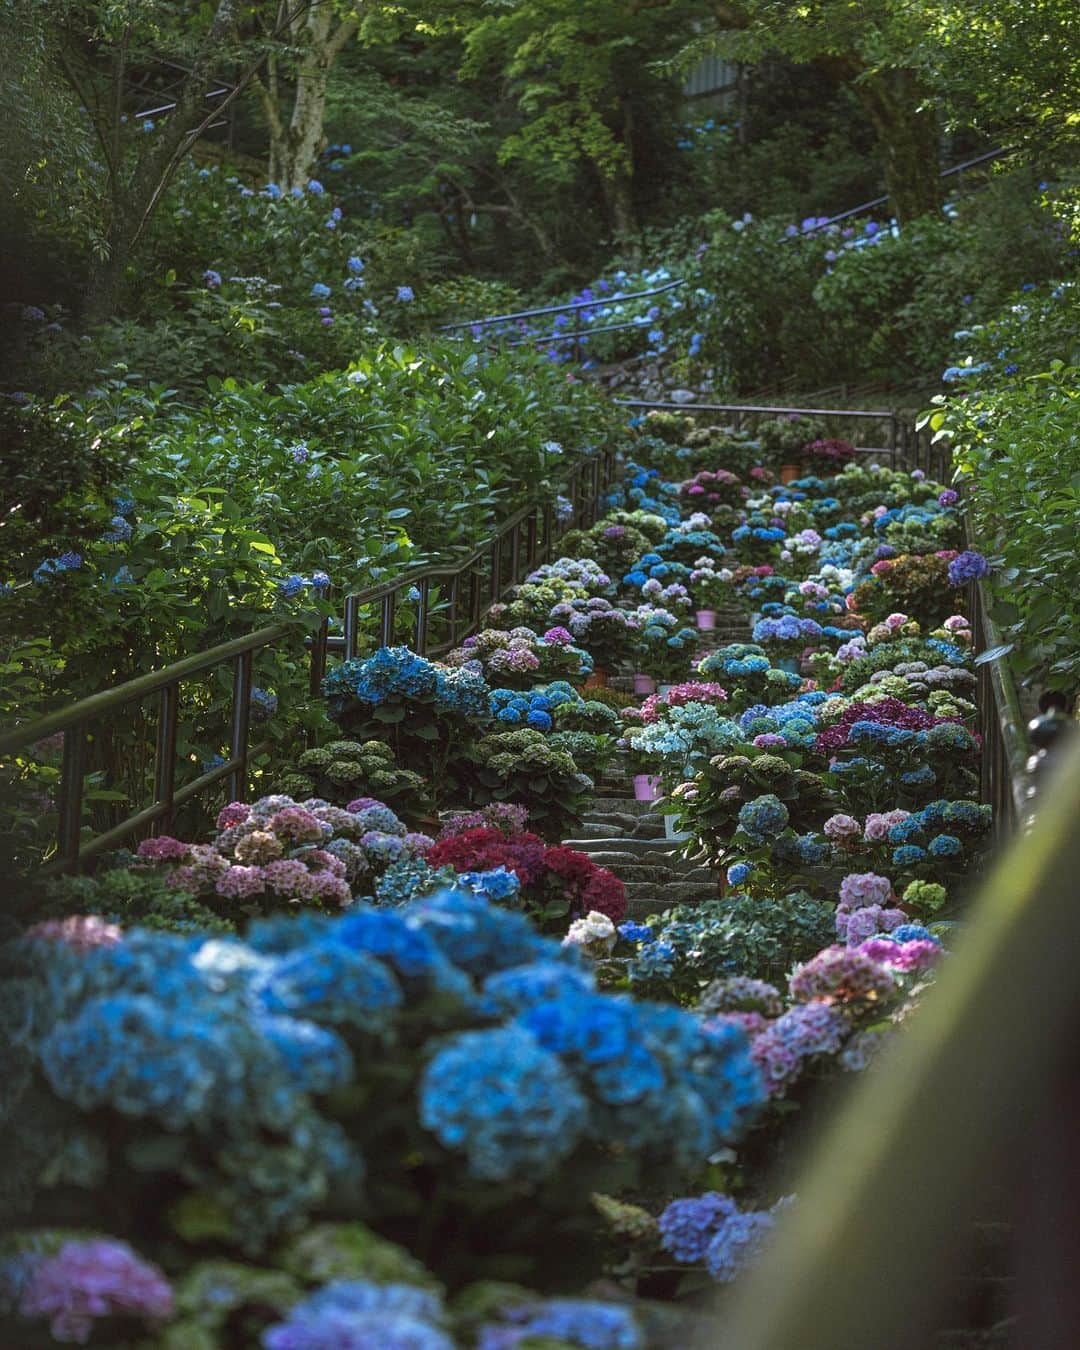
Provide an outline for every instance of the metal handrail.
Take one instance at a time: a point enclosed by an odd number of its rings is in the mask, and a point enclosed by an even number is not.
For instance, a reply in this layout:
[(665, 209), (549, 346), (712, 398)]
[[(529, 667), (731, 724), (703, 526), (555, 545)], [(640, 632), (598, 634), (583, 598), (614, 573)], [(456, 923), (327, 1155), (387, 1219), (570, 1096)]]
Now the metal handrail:
[(949, 1269), (992, 1182), (1020, 1192), (1018, 1247), (1028, 1257), (1027, 1287), (1020, 1290), (1021, 1333), (1008, 1342), (1029, 1350), (1065, 1350), (1080, 1338), (1074, 1217), (1080, 1182), (1075, 1156), (1076, 1050), (1080, 1005), (1074, 954), (1080, 939), (1080, 907), (1074, 902), (1080, 865), (1080, 744), (1073, 744), (1039, 797), (1040, 809), (1029, 831), (1016, 836), (974, 902), (963, 937), (895, 1041), (855, 1083), (800, 1173), (783, 1179), (782, 1189), (797, 1196), (767, 1254), (740, 1278), (732, 1299), (691, 1345), (756, 1350), (904, 1350), (935, 1344), (934, 1322)]
[[(329, 650), (339, 650), (347, 660), (357, 656), (362, 609), (379, 606), (377, 630), (379, 645), (388, 645), (394, 631), (398, 599), (403, 591), (417, 590), (413, 648), (420, 655), (435, 657), (445, 654), (479, 628), (492, 607), (537, 566), (548, 559), (559, 534), (574, 527), (591, 525), (598, 516), (601, 499), (614, 481), (615, 450), (608, 447), (580, 458), (572, 467), (565, 484), (570, 506), (566, 519), (560, 522), (551, 503), (533, 501), (511, 516), (485, 545), (460, 562), (418, 568), (344, 597), (343, 635), (334, 638), (325, 623), (313, 643), (312, 686), (322, 682)], [(435, 642), (430, 634), (432, 591), (444, 582), (447, 636)]]
[[(980, 762), (980, 798), (993, 807), (995, 834), (1004, 838), (1025, 822), (1031, 791), (1027, 762), (1029, 742), (1017, 689), (1004, 658), (1008, 650), (990, 616), (985, 585), (980, 581), (973, 586), (970, 602), (973, 650), (981, 654), (976, 659), (978, 720), (977, 729), (984, 746)], [(743, 415), (793, 415), (885, 421), (889, 428), (889, 447), (855, 447), (857, 455), (888, 455), (891, 466), (906, 465), (942, 482), (952, 477), (951, 456), (946, 443), (936, 439), (928, 427), (900, 414), (882, 410), (780, 407), (769, 405), (744, 405), (632, 399), (616, 399), (620, 406), (730, 415), (734, 430), (740, 429)]]
[[(64, 738), (58, 797), (57, 853), (41, 872), (67, 870), (109, 848), (117, 846), (140, 829), (167, 821), (178, 807), (226, 778), (232, 798), (244, 796), (250, 762), (269, 747), (268, 741), (250, 745), (252, 669), (255, 655), (296, 632), (295, 625), (273, 624), (88, 697), (0, 735), (0, 756), (10, 756), (60, 732)], [(552, 504), (533, 501), (515, 511), (484, 546), (459, 563), (423, 565), (344, 597), (343, 638), (331, 638), (329, 620), (323, 620), (310, 642), (309, 692), (319, 693), (330, 648), (340, 648), (353, 657), (358, 649), (360, 611), (365, 605), (380, 604), (379, 641), (386, 645), (393, 635), (396, 598), (402, 590), (417, 586), (416, 650), (422, 654), (440, 654), (464, 638), (521, 576), (548, 555), (557, 535), (558, 522)], [(154, 800), (109, 830), (83, 841), (82, 826), (87, 751), (93, 727), (104, 717), (156, 695), (159, 701), (154, 766)], [(228, 759), (181, 787), (176, 786), (180, 685), (187, 679), (230, 663), (233, 667)], [(562, 484), (571, 499), (568, 527), (593, 521), (614, 474), (615, 452), (609, 447), (581, 455), (568, 469)], [(450, 581), (450, 641), (435, 645), (429, 639), (430, 598), (434, 585)], [(458, 595), (463, 578), (472, 586), (467, 625), (458, 612)], [(491, 570), (486, 598), (480, 588), (485, 563)]]
[(973, 648), (976, 652), (978, 729), (982, 742), (980, 768), (982, 801), (992, 804), (995, 834), (1000, 837), (1010, 834), (1023, 822), (1029, 805), (1030, 788), (1027, 764), (1030, 749), (1018, 693), (1005, 660), (1012, 644), (1005, 644), (990, 614), (985, 585), (980, 581), (974, 584), (971, 603)]
[[(880, 206), (889, 204), (890, 196), (886, 194), (865, 202), (798, 232), (794, 237), (811, 234)], [(966, 171), (981, 164), (1000, 157), (1010, 152), (1010, 147), (992, 149), (969, 160), (942, 170), (938, 176), (943, 179)]]
[(677, 279), (655, 288), (627, 295), (615, 295), (602, 299), (569, 302), (565, 304), (509, 313), (477, 320), (461, 321), (439, 326), (436, 331), (442, 332), (468, 328), (483, 327), (553, 314), (578, 311), (591, 308), (602, 308), (608, 305), (648, 297), (666, 292), (684, 284), (684, 279)]
[(765, 405), (749, 405), (694, 402), (688, 403), (660, 400), (632, 399), (614, 399), (620, 406), (695, 413), (721, 413), (730, 416), (733, 431), (741, 431), (744, 416), (795, 416), (878, 421), (888, 425), (889, 443), (887, 447), (854, 447), (857, 454), (888, 454), (891, 464), (895, 465), (901, 455), (905, 437), (905, 420), (897, 413), (887, 410), (799, 408)]
[(721, 412), (734, 414), (795, 415), (810, 417), (843, 417), (885, 420), (895, 420), (899, 415), (890, 410), (842, 409), (833, 408), (828, 409), (762, 405), (706, 403), (685, 403), (670, 401), (635, 399), (614, 399), (615, 403), (623, 406), (667, 409), (690, 412)]

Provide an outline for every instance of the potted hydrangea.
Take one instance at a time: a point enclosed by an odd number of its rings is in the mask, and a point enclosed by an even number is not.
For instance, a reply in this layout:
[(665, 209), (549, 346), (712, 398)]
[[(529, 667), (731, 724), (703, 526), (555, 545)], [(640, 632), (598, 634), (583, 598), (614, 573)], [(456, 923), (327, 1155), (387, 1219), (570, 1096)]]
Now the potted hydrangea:
[(806, 647), (820, 641), (822, 634), (821, 626), (814, 620), (789, 614), (784, 614), (778, 617), (761, 618), (755, 625), (753, 631), (753, 641), (763, 647), (779, 668), (794, 673), (798, 673), (801, 655)]
[(714, 631), (716, 623), (716, 611), (729, 601), (733, 593), (734, 573), (729, 567), (717, 567), (712, 557), (702, 557), (697, 560), (689, 578), (690, 588), (697, 607), (695, 616), (698, 628), (703, 631)]

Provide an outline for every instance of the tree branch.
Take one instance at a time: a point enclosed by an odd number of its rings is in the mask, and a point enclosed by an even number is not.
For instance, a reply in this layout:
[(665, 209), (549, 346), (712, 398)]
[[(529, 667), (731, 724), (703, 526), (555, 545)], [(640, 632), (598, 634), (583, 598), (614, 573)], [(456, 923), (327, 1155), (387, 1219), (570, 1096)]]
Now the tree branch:
[[(231, 106), (259, 71), (269, 53), (263, 52), (240, 76), (228, 94), (189, 132), (180, 127), (179, 136), (161, 169), (160, 174), (131, 240), (130, 247), (134, 248), (142, 236), (163, 193), (180, 163), (209, 125)], [(313, 0), (304, 1), (281, 21), (271, 35), (271, 40), (277, 39), (301, 15), (311, 8)], [(228, 11), (231, 19), (232, 0), (222, 0), (211, 31), (216, 32), (223, 12)], [(210, 42), (204, 45), (209, 50)]]
[(359, 30), (359, 19), (349, 19), (342, 21), (330, 40), (327, 47), (328, 64), (332, 63), (344, 47)]

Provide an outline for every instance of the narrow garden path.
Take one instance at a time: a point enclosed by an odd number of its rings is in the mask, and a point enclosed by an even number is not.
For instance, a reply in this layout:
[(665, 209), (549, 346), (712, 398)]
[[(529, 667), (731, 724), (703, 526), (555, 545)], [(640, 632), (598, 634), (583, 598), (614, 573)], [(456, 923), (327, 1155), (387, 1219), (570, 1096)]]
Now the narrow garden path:
[[(808, 439), (801, 474), (780, 472), (797, 432), (783, 419), (781, 446), (659, 418), (622, 447), (624, 468), (594, 525), (562, 534), (550, 559), (488, 611), (479, 630), (438, 662), (399, 644), (333, 663), (322, 688), (331, 722), (318, 744), (266, 769), (257, 800), (229, 802), (195, 840), (157, 834), (94, 878), (72, 878), (54, 910), (7, 959), (34, 1018), (12, 1021), (20, 1058), (6, 1123), (27, 1179), (10, 1208), (22, 1224), (109, 1221), (118, 1246), (105, 1253), (152, 1289), (143, 1320), (174, 1317), (179, 1338), (235, 1314), (266, 1350), (336, 1350), (336, 1317), (359, 1318), (380, 1350), (494, 1350), (544, 1336), (580, 1350), (663, 1350), (692, 1342), (702, 1286), (735, 1281), (798, 1199), (778, 1191), (775, 1167), (800, 1119), (815, 1119), (841, 1079), (870, 1065), (935, 977), (990, 830), (990, 808), (980, 803), (970, 623), (959, 611), (984, 560), (965, 551), (957, 495), (916, 471), (859, 463), (850, 444)], [(66, 1288), (83, 1250), (37, 1267)], [(35, 1293), (19, 1303), (25, 1321), (46, 1305)]]
[[(598, 780), (575, 837), (563, 839), (564, 845), (587, 854), (593, 862), (613, 872), (624, 883), (630, 919), (641, 923), (668, 907), (715, 899), (723, 892), (721, 873), (702, 859), (687, 855), (686, 836), (679, 837), (666, 823), (668, 819), (653, 802), (635, 800), (632, 771), (624, 754)], [(685, 679), (693, 679), (699, 659), (728, 642), (749, 642), (750, 630), (744, 609), (730, 605), (716, 613), (716, 628), (701, 631), (698, 649), (688, 663)], [(633, 677), (622, 675), (613, 677), (612, 687), (628, 693), (633, 689)]]

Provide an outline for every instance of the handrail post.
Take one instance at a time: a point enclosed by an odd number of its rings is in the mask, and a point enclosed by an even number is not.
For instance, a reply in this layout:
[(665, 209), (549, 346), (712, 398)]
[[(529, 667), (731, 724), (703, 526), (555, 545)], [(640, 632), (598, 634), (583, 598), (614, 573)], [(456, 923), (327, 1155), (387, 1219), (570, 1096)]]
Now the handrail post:
[(511, 584), (516, 584), (519, 580), (520, 540), (520, 525), (515, 523), (510, 532), (510, 558)]
[(68, 729), (64, 734), (63, 755), (59, 792), (58, 853), (65, 863), (75, 863), (79, 860), (82, 819), (83, 785), (86, 743), (86, 725), (82, 723)]
[(383, 597), (381, 605), (379, 633), (379, 644), (382, 648), (392, 645), (396, 602), (396, 596), (393, 592)]
[[(320, 695), (326, 672), (328, 647), (329, 619), (324, 617), (312, 638), (311, 645), (311, 656), (309, 670), (309, 696), (315, 698)], [(348, 609), (348, 600), (345, 607)]]
[(550, 504), (545, 504), (543, 511), (543, 541), (541, 559), (545, 563), (551, 560), (555, 542), (555, 529), (556, 519), (554, 507)]
[(344, 617), (344, 642), (345, 660), (353, 660), (357, 653), (358, 603), (355, 596), (350, 595), (345, 598)]
[(250, 720), (250, 703), (252, 668), (252, 652), (246, 651), (235, 657), (232, 703), (230, 747), (230, 758), (241, 762), (228, 775), (229, 792), (232, 800), (242, 800), (246, 791)]
[(460, 585), (460, 575), (455, 575), (450, 583), (448, 611), (449, 643), (451, 648), (457, 645), (458, 614)]
[(172, 814), (171, 810), (175, 789), (175, 778), (179, 688), (178, 684), (170, 684), (161, 690), (159, 698), (159, 710), (155, 756), (155, 801), (166, 805), (170, 808), (161, 818), (162, 828), (169, 828)]
[(425, 657), (427, 646), (428, 608), (428, 588), (429, 584), (427, 578), (421, 578), (417, 584), (419, 595), (417, 602), (417, 611), (415, 627), (415, 650), (418, 655)]
[(501, 592), (502, 554), (501, 545), (501, 539), (497, 537), (492, 544), (490, 552), (491, 556), (490, 597), (489, 603), (493, 605), (498, 602)]

